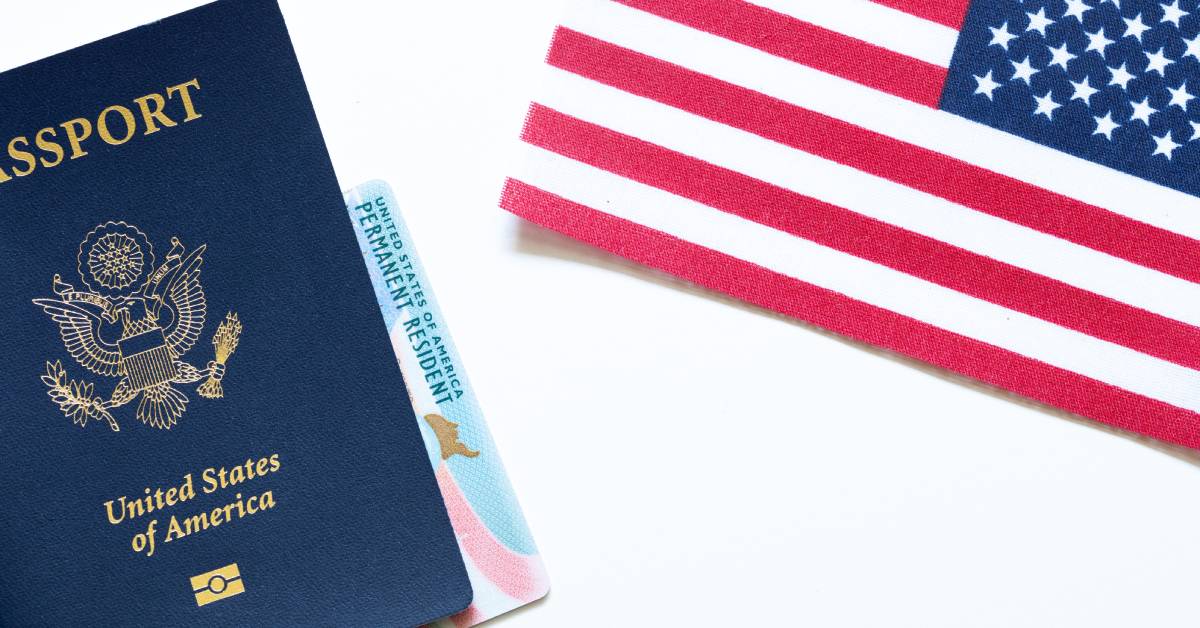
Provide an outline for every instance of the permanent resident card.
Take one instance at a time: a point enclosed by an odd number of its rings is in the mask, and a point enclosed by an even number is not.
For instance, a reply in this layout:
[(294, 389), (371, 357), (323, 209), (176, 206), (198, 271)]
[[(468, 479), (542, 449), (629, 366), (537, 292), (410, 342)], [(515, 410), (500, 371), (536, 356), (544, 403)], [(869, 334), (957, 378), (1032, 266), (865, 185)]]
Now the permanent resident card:
[(442, 621), (439, 625), (463, 627), (475, 625), (543, 597), (549, 589), (546, 573), (432, 289), (389, 185), (376, 180), (347, 191), (345, 201), (389, 332), (462, 553), (475, 594), (473, 604), (463, 612)]

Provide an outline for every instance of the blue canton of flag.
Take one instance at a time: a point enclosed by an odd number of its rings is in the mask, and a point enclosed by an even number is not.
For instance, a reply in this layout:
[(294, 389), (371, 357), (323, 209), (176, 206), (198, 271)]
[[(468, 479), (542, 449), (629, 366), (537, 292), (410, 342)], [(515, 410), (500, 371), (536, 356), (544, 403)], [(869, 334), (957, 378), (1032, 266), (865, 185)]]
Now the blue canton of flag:
[(941, 103), (943, 109), (1061, 150), (1195, 195), (1200, 191), (1200, 51), (1200, 14), (1197, 0), (1172, 0), (1166, 3), (1144, 0), (977, 0), (971, 4), (956, 47)]

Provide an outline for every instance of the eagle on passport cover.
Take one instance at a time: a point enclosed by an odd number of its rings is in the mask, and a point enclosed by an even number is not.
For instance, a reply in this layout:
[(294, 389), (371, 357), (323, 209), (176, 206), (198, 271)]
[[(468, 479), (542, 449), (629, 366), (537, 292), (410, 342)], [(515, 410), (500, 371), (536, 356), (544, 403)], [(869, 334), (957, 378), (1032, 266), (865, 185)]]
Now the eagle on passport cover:
[(461, 611), (473, 595), (387, 335), (374, 299), (280, 11), (272, 0), (229, 0), (209, 5), (0, 75), (0, 263), (6, 270), (0, 321), (6, 347), (0, 366), (0, 473), (7, 500), (0, 512), (0, 626), (331, 625), (418, 625)]

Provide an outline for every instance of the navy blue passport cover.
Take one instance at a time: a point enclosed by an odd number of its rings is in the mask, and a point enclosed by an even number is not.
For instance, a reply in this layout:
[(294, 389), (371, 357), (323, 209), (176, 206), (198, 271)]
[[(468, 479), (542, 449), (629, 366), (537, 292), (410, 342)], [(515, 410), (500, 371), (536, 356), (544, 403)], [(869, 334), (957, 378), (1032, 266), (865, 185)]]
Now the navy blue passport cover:
[(375, 300), (280, 11), (273, 1), (224, 0), (0, 75), (0, 339), (0, 626), (414, 625), (459, 611), (472, 599), (467, 578), (382, 321)]

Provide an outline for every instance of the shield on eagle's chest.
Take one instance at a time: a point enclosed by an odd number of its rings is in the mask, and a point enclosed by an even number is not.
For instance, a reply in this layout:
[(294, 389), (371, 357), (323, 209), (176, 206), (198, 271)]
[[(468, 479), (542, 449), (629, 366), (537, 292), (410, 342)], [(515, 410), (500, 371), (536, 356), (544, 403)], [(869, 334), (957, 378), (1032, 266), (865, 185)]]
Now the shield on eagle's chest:
[(174, 381), (179, 373), (173, 354), (168, 345), (162, 329), (156, 327), (139, 334), (122, 339), (118, 343), (121, 356), (121, 366), (133, 391), (140, 391), (157, 385)]

